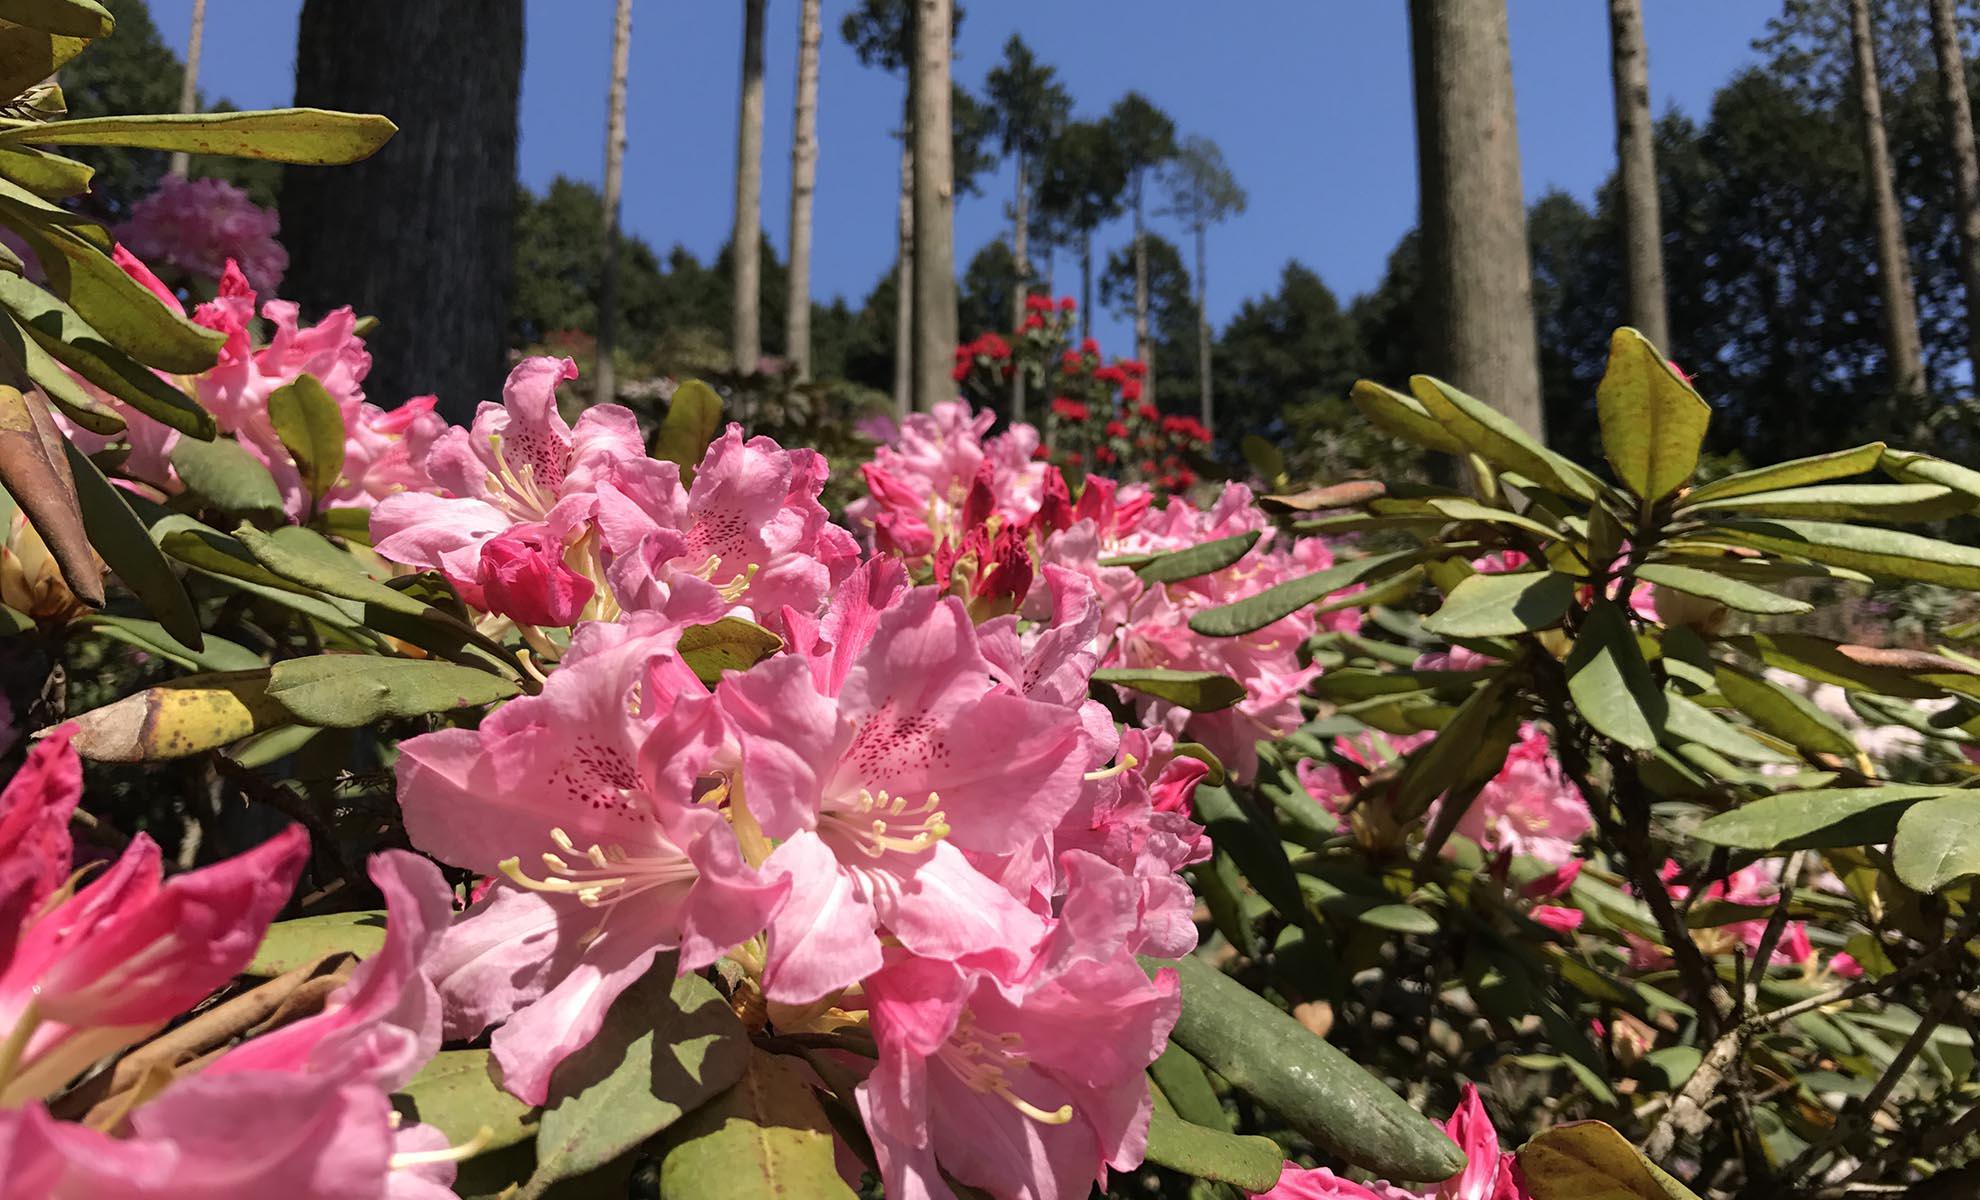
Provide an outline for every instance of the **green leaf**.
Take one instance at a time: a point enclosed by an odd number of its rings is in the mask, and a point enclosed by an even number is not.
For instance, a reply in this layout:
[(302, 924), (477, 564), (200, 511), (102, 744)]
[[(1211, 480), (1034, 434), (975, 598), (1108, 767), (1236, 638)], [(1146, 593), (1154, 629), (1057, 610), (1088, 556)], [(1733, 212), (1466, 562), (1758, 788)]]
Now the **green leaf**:
[(1980, 472), (1933, 456), (1915, 452), (1885, 449), (1880, 464), (1887, 473), (1905, 482), (1937, 484), (1980, 500)]
[(176, 374), (196, 374), (213, 366), (226, 335), (193, 323), (165, 306), (158, 296), (119, 267), (88, 233), (38, 217), (0, 189), (0, 214), (14, 219), (11, 223), (37, 254), (45, 272), (47, 289), (62, 300), (119, 349), (149, 367)]
[(1402, 515), (1403, 511), (1398, 505), (1405, 504), (1435, 513), (1454, 521), (1474, 521), (1498, 524), (1516, 528), (1547, 541), (1560, 541), (1563, 532), (1534, 519), (1497, 506), (1465, 498), (1439, 498), (1420, 501), (1399, 501), (1379, 500), (1370, 503), (1372, 511), (1384, 515)]
[(1886, 578), (1907, 579), (1970, 590), (1980, 590), (1980, 550), (1899, 531), (1814, 521), (1777, 520), (1773, 521), (1728, 521), (1719, 526), (1722, 534), (1743, 545), (1780, 554), (1801, 557)]
[(1600, 600), (1589, 609), (1565, 664), (1570, 694), (1580, 715), (1599, 733), (1635, 750), (1650, 750), (1656, 746), (1668, 711), (1664, 694), (1652, 678), (1631, 625), (1621, 608), (1611, 601)]
[(1805, 697), (1758, 676), (1721, 663), (1714, 668), (1714, 680), (1718, 690), (1728, 703), (1743, 713), (1761, 729), (1805, 750), (1847, 757), (1855, 756), (1856, 746), (1846, 732)]
[(196, 401), (135, 360), (59, 299), (19, 276), (0, 271), (0, 304), (10, 311), (20, 326), (49, 357), (67, 366), (90, 383), (141, 412), (193, 438), (213, 439), (217, 428), (212, 417)]
[(28, 335), (11, 320), (0, 318), (0, 348), (74, 423), (91, 432), (111, 436), (124, 433), (127, 426), (122, 416), (95, 398), (77, 379), (53, 360), (34, 338)]
[(1409, 819), (1421, 813), (1439, 796), (1492, 777), (1503, 765), (1506, 752), (1516, 739), (1519, 708), (1503, 676), (1497, 674), (1465, 699), (1434, 740), (1408, 754), (1395, 785), (1394, 803), (1399, 819)]
[(1899, 879), (1917, 891), (1931, 893), (1980, 872), (1980, 793), (1956, 792), (1912, 806), (1900, 817), (1892, 847), (1892, 862)]
[(1235, 563), (1244, 557), (1261, 536), (1259, 530), (1219, 539), (1156, 556), (1137, 568), (1136, 573), (1144, 583), (1157, 584), (1186, 580), (1214, 573)]
[(257, 111), (103, 116), (33, 124), (5, 131), (0, 140), (83, 146), (124, 146), (207, 155), (260, 159), (299, 165), (339, 165), (368, 158), (397, 132), (397, 127), (385, 116), (336, 112), (308, 107)]
[(73, 744), (81, 756), (97, 761), (133, 763), (173, 759), (216, 749), (283, 722), (286, 715), (268, 695), (269, 671), (265, 669), (188, 676), (146, 689), (73, 718), (79, 728)]
[(1862, 474), (1875, 468), (1886, 449), (1883, 442), (1873, 442), (1857, 447), (1784, 462), (1723, 477), (1695, 488), (1684, 499), (1680, 508), (1710, 501), (1799, 486)]
[(1357, 921), (1372, 927), (1392, 932), (1427, 936), (1437, 933), (1442, 926), (1436, 917), (1409, 904), (1376, 904), (1355, 914)]
[(1605, 372), (1597, 387), (1598, 414), (1604, 453), (1619, 478), (1633, 493), (1647, 502), (1655, 502), (1675, 491), (1692, 477), (1711, 414), (1710, 406), (1672, 369), (1664, 355), (1633, 328), (1621, 328), (1613, 334)]
[(835, 1165), (833, 1132), (828, 1119), (794, 1061), (755, 1049), (740, 1080), (727, 1091), (672, 1127), (660, 1171), (661, 1200), (766, 1200), (771, 1197), (814, 1200), (853, 1200), (855, 1194), (842, 1180)]
[(10, 98), (17, 97), (32, 87), (54, 76), (66, 62), (72, 59), (88, 45), (88, 38), (53, 34), (47, 31), (11, 24), (0, 27), (0, 95)]
[(1460, 456), (1467, 452), (1465, 445), (1441, 425), (1412, 397), (1367, 380), (1360, 380), (1353, 387), (1350, 398), (1360, 412), (1372, 423), (1388, 432), (1425, 448)]
[(1882, 843), (1890, 839), (1903, 812), (1919, 802), (1947, 795), (1946, 787), (1886, 785), (1881, 787), (1806, 790), (1770, 794), (1707, 820), (1692, 832), (1699, 840), (1732, 848), (1763, 850), (1824, 849)]
[(1584, 501), (1594, 501), (1602, 492), (1600, 481), (1584, 469), (1541, 445), (1504, 414), (1439, 380), (1419, 374), (1410, 379), (1411, 390), (1425, 410), (1467, 450), (1504, 469), (1514, 471), (1543, 486)]
[(726, 671), (744, 671), (783, 648), (783, 641), (778, 635), (744, 618), (728, 616), (710, 624), (690, 627), (683, 631), (677, 644), (676, 652), (706, 685), (715, 687)]
[(344, 463), (346, 430), (338, 403), (314, 376), (306, 373), (268, 396), (268, 410), (274, 429), (296, 463), (304, 487), (314, 501), (319, 501), (337, 482)]
[(240, 542), (183, 514), (172, 514), (152, 525), (152, 536), (166, 554), (201, 573), (238, 589), (274, 601), (336, 627), (356, 628), (363, 611), (361, 606), (338, 598), (324, 598), (317, 591), (283, 578), (260, 564)]
[(243, 973), (255, 977), (275, 977), (332, 954), (347, 952), (362, 959), (378, 952), (384, 944), (386, 933), (386, 914), (381, 910), (362, 910), (333, 913), (277, 922), (270, 925), (253, 959)]
[(1241, 1136), (1196, 1125), (1158, 1107), (1152, 1114), (1147, 1132), (1146, 1161), (1200, 1179), (1228, 1183), (1251, 1193), (1265, 1192), (1277, 1185), (1285, 1158), (1277, 1144), (1264, 1136)]
[(226, 751), (227, 757), (242, 766), (254, 770), (262, 770), (298, 753), (326, 731), (310, 726), (287, 724), (265, 730), (235, 744)]
[(366, 573), (357, 559), (312, 530), (297, 526), (283, 526), (266, 533), (244, 524), (233, 534), (244, 549), (274, 576), (309, 593), (321, 594), (415, 617), (435, 611), (420, 598), (387, 586)]
[(1647, 583), (1715, 601), (1737, 611), (1772, 615), (1789, 615), (1812, 611), (1812, 604), (1728, 577), (1712, 570), (1669, 563), (1648, 563), (1635, 568), (1634, 577)]
[(1975, 677), (1973, 670), (1957, 661), (1920, 651), (1894, 650), (1839, 643), (1812, 635), (1782, 632), (1726, 639), (1726, 644), (1769, 665), (1815, 681), (1854, 690), (1913, 699), (1930, 699), (1942, 694), (1941, 684), (1959, 676)]
[(441, 1050), (393, 1097), (394, 1106), (407, 1122), (430, 1124), (446, 1135), (448, 1144), (458, 1146), (470, 1143), (487, 1131), (483, 1154), (526, 1141), (538, 1128), (538, 1113), (504, 1089), (489, 1049)]
[(267, 665), (259, 655), (236, 643), (208, 634), (203, 636), (203, 647), (197, 651), (191, 650), (156, 621), (96, 612), (76, 623), (80, 628), (90, 630), (174, 662), (188, 670), (206, 672), (254, 670)]
[(203, 646), (198, 616), (178, 577), (132, 508), (86, 456), (65, 440), (64, 444), (86, 530), (96, 551), (173, 639), (195, 653)]
[(1440, 608), (1423, 621), (1424, 630), (1446, 637), (1483, 637), (1508, 636), (1551, 627), (1559, 623), (1574, 600), (1576, 581), (1569, 576), (1551, 572), (1526, 572), (1511, 574), (1474, 573), (1457, 584)]
[(1613, 1128), (1598, 1121), (1585, 1121), (1557, 1125), (1536, 1136), (1517, 1152), (1518, 1169), (1533, 1200), (1699, 1200), (1695, 1194), (1650, 1162)]
[(230, 439), (203, 441), (182, 437), (171, 451), (170, 461), (187, 488), (229, 514), (279, 516), (285, 512), (279, 489), (266, 467), (237, 442)]
[(1666, 736), (1676, 740), (1701, 745), (1737, 761), (1760, 763), (1782, 763), (1794, 761), (1789, 757), (1751, 737), (1738, 726), (1724, 720), (1711, 711), (1681, 695), (1666, 691)]
[(667, 954), (612, 1004), (598, 1033), (556, 1068), (536, 1139), (537, 1169), (521, 1193), (521, 1200), (541, 1195), (549, 1185), (599, 1167), (658, 1133), (741, 1079), (752, 1052), (742, 1025), (717, 989), (699, 974), (675, 978), (675, 957)]
[(1115, 685), (1171, 702), (1194, 712), (1214, 712), (1234, 706), (1245, 698), (1244, 686), (1236, 680), (1214, 672), (1163, 669), (1112, 668), (1093, 671), (1093, 683)]
[(488, 704), (518, 694), (516, 683), (477, 668), (430, 660), (392, 658), (361, 654), (321, 655), (285, 660), (274, 665), (266, 694), (293, 718), (307, 724), (330, 728), (353, 728), (392, 718), (404, 718)]
[(1464, 1156), (1444, 1133), (1378, 1080), (1281, 1009), (1193, 955), (1177, 963), (1142, 959), (1146, 971), (1174, 968), (1181, 982), (1182, 1009), (1170, 1037), (1207, 1067), (1278, 1114), (1296, 1130), (1342, 1158), (1393, 1180), (1442, 1180), (1461, 1169)]
[(88, 165), (66, 157), (22, 145), (11, 145), (0, 141), (0, 175), (37, 195), (50, 200), (60, 200), (89, 190), (94, 170)]
[(666, 415), (650, 449), (653, 457), (679, 465), (682, 485), (690, 484), (708, 446), (720, 433), (723, 401), (709, 385), (697, 380), (690, 380), (681, 384), (672, 395)]
[(0, 20), (48, 33), (83, 39), (92, 39), (109, 35), (116, 24), (110, 12), (93, 0), (0, 0)]
[(1286, 475), (1286, 462), (1283, 452), (1275, 444), (1256, 434), (1247, 433), (1240, 440), (1240, 451), (1246, 461), (1258, 474), (1259, 478), (1270, 484)]
[(1190, 628), (1195, 632), (1210, 637), (1233, 637), (1251, 633), (1357, 583), (1400, 570), (1422, 555), (1422, 551), (1400, 551), (1341, 562), (1315, 573), (1277, 584), (1235, 603), (1199, 612), (1190, 619)]
[(1202, 1066), (1181, 1047), (1171, 1042), (1149, 1068), (1149, 1075), (1179, 1116), (1197, 1126), (1229, 1131), (1230, 1121)]
[(1723, 513), (1760, 518), (1776, 517), (1836, 520), (1909, 521), (1937, 520), (1967, 512), (1973, 505), (1972, 499), (1937, 484), (1829, 484), (1771, 491), (1691, 503), (1686, 512), (1708, 517)]

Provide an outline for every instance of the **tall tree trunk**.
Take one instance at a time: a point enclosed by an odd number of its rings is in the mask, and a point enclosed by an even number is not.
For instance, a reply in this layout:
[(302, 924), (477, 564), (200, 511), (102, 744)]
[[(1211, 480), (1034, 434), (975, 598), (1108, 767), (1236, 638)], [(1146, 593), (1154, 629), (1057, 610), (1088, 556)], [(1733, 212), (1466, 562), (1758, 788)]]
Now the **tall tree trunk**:
[(1623, 200), (1625, 257), (1628, 292), (1627, 319), (1660, 350), (1671, 351), (1662, 254), (1662, 230), (1646, 50), (1640, 0), (1609, 0), (1617, 155)]
[(953, 162), (950, 66), (953, 0), (914, 0), (915, 42), (910, 84), (914, 124), (914, 404), (923, 411), (957, 394), (952, 374), (958, 335), (957, 293), (953, 247)]
[(1529, 259), (1508, 39), (1505, 0), (1410, 0), (1424, 272), (1425, 325), (1433, 372), (1496, 407), (1534, 434), (1544, 434)]
[(1148, 318), (1149, 296), (1143, 201), (1143, 173), (1138, 170), (1134, 174), (1132, 199), (1134, 220), (1133, 251), (1135, 278), (1135, 354), (1145, 369), (1144, 378), (1151, 404), (1154, 400), (1155, 367)]
[(1980, 376), (1980, 154), (1977, 154), (1969, 94), (1958, 27), (1956, 0), (1931, 0), (1933, 36), (1941, 76), (1942, 102), (1952, 150), (1957, 209), (1957, 225), (1960, 235), (1960, 266), (1967, 307), (1967, 326), (1971, 369)]
[(761, 361), (760, 320), (760, 268), (762, 152), (764, 109), (763, 77), (765, 0), (743, 0), (744, 24), (741, 84), (739, 98), (734, 217), (731, 250), (732, 284), (731, 352), (733, 369), (740, 375), (755, 374)]
[(1918, 319), (1900, 213), (1896, 199), (1885, 131), (1868, 0), (1850, 0), (1851, 36), (1867, 181), (1873, 204), (1880, 290), (1883, 304), (1890, 387), (1897, 393), (1916, 394), (1925, 389)]
[(518, 101), (524, 33), (522, 0), (424, 0), (416, 4), (381, 4), (366, 0), (305, 0), (299, 20), (295, 98), (297, 105), (388, 114), (401, 130), (380, 152), (364, 162), (331, 170), (291, 167), (284, 174), (279, 218), (291, 261), (284, 292), (314, 313), (347, 304), (381, 321), (367, 345), (373, 359), (365, 390), (387, 407), (419, 393), (437, 393), (443, 414), (465, 423), (479, 402), (497, 397), (507, 368), (507, 323), (513, 259)]
[(789, 263), (786, 321), (786, 352), (791, 364), (793, 380), (803, 382), (811, 378), (811, 296), (810, 279), (813, 199), (818, 151), (816, 130), (821, 27), (820, 0), (802, 0), (800, 11), (799, 59), (793, 133)]
[[(178, 113), (193, 113), (197, 106), (197, 86), (203, 42), (206, 0), (193, 0), (187, 54), (183, 74)], [(176, 151), (170, 157), (169, 173), (182, 178), (188, 174), (190, 155), (184, 151)]]
[(1081, 283), (1080, 310), (1080, 332), (1082, 341), (1091, 337), (1092, 296), (1092, 231), (1082, 229), (1080, 233), (1080, 261)]
[(914, 217), (914, 170), (912, 134), (904, 124), (897, 223), (897, 255), (893, 398), (897, 416), (905, 416), (913, 407)]
[(601, 249), (601, 278), (597, 327), (594, 403), (612, 403), (617, 396), (613, 356), (617, 322), (622, 174), (626, 140), (625, 118), (632, 0), (618, 0), (615, 18), (611, 75), (608, 96), (608, 120), (603, 195), (603, 239)]
[[(1015, 189), (1012, 246), (1014, 269), (1012, 308), (1012, 329), (1014, 336), (1020, 335), (1026, 315), (1026, 303), (1031, 275), (1028, 253), (1028, 162), (1021, 147), (1015, 155)], [(1024, 421), (1026, 411), (1026, 373), (1014, 363), (1011, 399), (1011, 416), (1014, 421)]]
[(1215, 428), (1213, 399), (1211, 330), (1207, 314), (1207, 223), (1198, 219), (1194, 226), (1196, 279), (1196, 303), (1198, 322), (1199, 379), (1201, 422), (1214, 441)]

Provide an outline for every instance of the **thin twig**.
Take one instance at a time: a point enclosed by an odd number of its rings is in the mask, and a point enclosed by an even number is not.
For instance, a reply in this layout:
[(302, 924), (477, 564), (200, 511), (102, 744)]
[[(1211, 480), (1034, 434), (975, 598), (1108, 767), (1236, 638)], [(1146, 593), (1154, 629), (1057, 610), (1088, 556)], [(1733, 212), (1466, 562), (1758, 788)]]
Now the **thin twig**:
[(1905, 1075), (1936, 1029), (1953, 1007), (1954, 996), (1949, 993), (1940, 997), (1930, 1012), (1923, 1017), (1860, 1104), (1845, 1113), (1826, 1139), (1811, 1144), (1786, 1166), (1780, 1178), (1788, 1184), (1798, 1181), (1825, 1155), (1844, 1147), (1860, 1133), (1869, 1128), (1898, 1082)]

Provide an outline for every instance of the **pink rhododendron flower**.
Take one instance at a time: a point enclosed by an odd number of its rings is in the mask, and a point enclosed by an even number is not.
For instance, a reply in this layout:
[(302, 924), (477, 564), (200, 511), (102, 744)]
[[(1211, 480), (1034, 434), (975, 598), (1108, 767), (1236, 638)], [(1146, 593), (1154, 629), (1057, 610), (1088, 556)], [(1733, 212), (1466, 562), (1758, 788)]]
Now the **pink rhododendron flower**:
[(1373, 729), (1359, 733), (1339, 736), (1333, 743), (1334, 754), (1341, 762), (1305, 758), (1296, 764), (1295, 773), (1304, 789), (1329, 812), (1339, 815), (1365, 784), (1370, 773), (1400, 759), (1411, 751), (1435, 737), (1430, 731), (1407, 735), (1390, 735)]
[(1455, 830), (1490, 852), (1501, 851), (1531, 857), (1550, 867), (1561, 867), (1574, 856), (1575, 844), (1593, 829), (1593, 818), (1579, 790), (1563, 776), (1547, 735), (1537, 726), (1524, 722), (1502, 769), (1477, 795), (1458, 822)]
[(276, 240), (280, 220), (275, 212), (255, 204), (240, 187), (213, 178), (193, 180), (169, 174), (161, 180), (156, 191), (133, 206), (129, 219), (115, 229), (116, 237), (143, 258), (205, 280), (220, 280), (230, 263), (236, 263), (255, 288), (266, 292), (277, 289), (290, 262), (286, 251)]
[[(1698, 901), (1724, 901), (1734, 905), (1759, 908), (1772, 905), (1778, 897), (1781, 866), (1778, 860), (1758, 860), (1707, 886)], [(1769, 920), (1763, 915), (1755, 918), (1693, 931), (1701, 950), (1708, 955), (1730, 952), (1741, 946), (1749, 956), (1757, 952)], [(1788, 921), (1771, 956), (1774, 963), (1808, 963), (1815, 954), (1802, 922)], [(1626, 933), (1631, 949), (1630, 966), (1640, 970), (1657, 969), (1671, 962), (1666, 949), (1637, 934)], [(1676, 862), (1667, 861), (1659, 873), (1674, 901), (1684, 901), (1694, 889), (1674, 881), (1682, 870)]]
[(324, 498), (327, 505), (368, 507), (394, 493), (432, 486), (421, 465), (433, 444), (449, 426), (435, 411), (437, 396), (428, 395), (411, 398), (395, 409), (385, 410), (367, 402), (359, 406), (355, 420), (347, 425), (344, 467), (339, 482)]
[(903, 418), (897, 439), (877, 449), (873, 460), (862, 468), (871, 493), (848, 507), (846, 516), (852, 527), (881, 548), (915, 557), (931, 554), (941, 537), (959, 544), (967, 526), (961, 519), (962, 506), (981, 469), (988, 467), (1000, 515), (1022, 523), (1037, 510), (1046, 467), (1031, 458), (1040, 438), (1036, 429), (1020, 423), (993, 437), (985, 437), (996, 416), (988, 410), (973, 414), (967, 402), (938, 402), (931, 413), (914, 413)]
[(1365, 1185), (1341, 1178), (1325, 1168), (1304, 1169), (1288, 1162), (1276, 1187), (1260, 1195), (1261, 1200), (1529, 1200), (1531, 1194), (1520, 1178), (1514, 1155), (1501, 1150), (1498, 1136), (1475, 1085), (1465, 1083), (1457, 1110), (1444, 1124), (1444, 1130), (1466, 1155), (1467, 1164), (1459, 1173), (1431, 1187), (1407, 1188), (1378, 1181)]
[(563, 548), (543, 524), (511, 526), (481, 546), (477, 581), (480, 598), (487, 608), (527, 624), (558, 627), (575, 623), (596, 590), (591, 580), (571, 569), (562, 559)]

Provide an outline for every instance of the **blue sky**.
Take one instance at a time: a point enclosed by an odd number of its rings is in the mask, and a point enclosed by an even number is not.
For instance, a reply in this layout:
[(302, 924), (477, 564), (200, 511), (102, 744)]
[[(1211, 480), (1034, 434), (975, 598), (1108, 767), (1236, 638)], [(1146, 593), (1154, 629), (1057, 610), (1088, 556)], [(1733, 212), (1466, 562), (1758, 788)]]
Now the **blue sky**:
[[(1211, 235), (1211, 316), (1221, 323), (1248, 297), (1271, 289), (1288, 258), (1313, 266), (1344, 300), (1376, 284), (1389, 249), (1415, 219), (1415, 169), (1404, 0), (986, 0), (967, 3), (955, 70), (961, 83), (977, 91), (1011, 32), (1021, 33), (1041, 59), (1056, 66), (1082, 116), (1097, 115), (1125, 91), (1138, 88), (1171, 114), (1181, 131), (1215, 139), (1251, 198), (1248, 212)], [(730, 233), (741, 5), (714, 0), (635, 0), (624, 222), (662, 251), (678, 241), (706, 259)], [(903, 81), (861, 66), (836, 31), (850, 0), (825, 0), (814, 277), (816, 294), (860, 300), (891, 261), (899, 149), (890, 134), (899, 114)], [(1525, 186), (1531, 197), (1557, 186), (1587, 200), (1611, 168), (1613, 156), (1606, 8), (1599, 0), (1511, 0), (1511, 35)], [(600, 178), (612, 0), (528, 0), (520, 159), (523, 180), (538, 188), (557, 175)], [(1715, 88), (1755, 57), (1750, 45), (1778, 6), (1753, 0), (1661, 0), (1645, 6), (1654, 104), (1703, 116)], [(298, 0), (208, 0), (202, 90), (246, 107), (291, 101)], [(798, 3), (769, 0), (764, 225), (780, 249), (786, 244), (789, 150)], [(1005, 228), (1011, 176), (1005, 169), (957, 203), (958, 264)], [(151, 0), (166, 41), (183, 52), (191, 0)], [(1125, 325), (1108, 317), (1097, 324), (1105, 344), (1126, 350)], [(1056, 286), (1076, 291), (1076, 267), (1060, 256)], [(1127, 241), (1125, 222), (1096, 243), (1106, 249)]]

